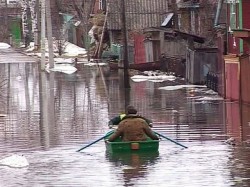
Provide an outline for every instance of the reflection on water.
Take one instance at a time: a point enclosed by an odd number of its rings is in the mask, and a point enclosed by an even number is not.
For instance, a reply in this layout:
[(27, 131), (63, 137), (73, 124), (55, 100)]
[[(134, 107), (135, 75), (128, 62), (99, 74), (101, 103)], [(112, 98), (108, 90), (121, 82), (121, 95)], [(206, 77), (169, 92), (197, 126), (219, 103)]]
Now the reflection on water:
[(234, 138), (237, 144), (249, 144), (250, 146), (250, 114), (250, 106), (248, 105), (242, 104), (244, 105), (240, 105), (237, 103), (227, 103), (226, 106), (226, 117), (227, 133), (229, 136)]
[[(205, 88), (187, 88), (175, 90), (164, 90), (159, 88), (184, 83), (179, 79), (157, 83), (147, 81), (143, 82), (131, 82), (131, 90), (123, 90), (119, 83), (120, 79), (117, 72), (99, 74), (101, 69), (77, 64), (78, 71), (71, 75), (56, 72), (50, 74), (38, 71), (38, 64), (22, 63), (19, 64), (0, 64), (0, 76), (3, 84), (0, 85), (0, 159), (11, 153), (16, 153), (24, 155), (30, 164), (27, 168), (17, 170), (0, 166), (0, 185), (13, 187), (20, 186), (81, 186), (85, 187), (94, 186), (102, 187), (115, 186), (147, 186), (198, 187), (205, 186), (209, 187), (250, 186), (250, 175), (248, 171), (250, 166), (249, 153), (249, 136), (250, 132), (249, 117), (250, 107), (246, 105), (239, 105), (235, 103), (225, 103), (221, 100), (206, 100), (206, 98), (212, 98), (216, 95)], [(127, 155), (106, 155), (105, 145), (103, 141), (97, 142), (79, 153), (75, 151), (101, 137), (109, 130), (107, 123), (109, 119), (124, 111), (125, 103), (128, 102), (136, 107), (141, 115), (153, 120), (153, 130), (160, 133), (185, 145), (189, 149), (183, 149), (179, 146), (162, 138), (160, 144), (159, 153), (146, 155), (131, 154)], [(235, 138), (236, 146), (226, 142), (230, 138)]]
[(124, 186), (131, 186), (135, 185), (137, 180), (141, 178), (146, 178), (148, 173), (148, 172), (154, 164), (159, 158), (159, 152), (157, 151), (153, 151), (155, 152), (147, 153), (112, 153), (106, 152), (106, 156), (107, 160), (113, 164), (115, 168), (117, 168), (122, 175), (122, 179), (120, 179), (124, 181)]

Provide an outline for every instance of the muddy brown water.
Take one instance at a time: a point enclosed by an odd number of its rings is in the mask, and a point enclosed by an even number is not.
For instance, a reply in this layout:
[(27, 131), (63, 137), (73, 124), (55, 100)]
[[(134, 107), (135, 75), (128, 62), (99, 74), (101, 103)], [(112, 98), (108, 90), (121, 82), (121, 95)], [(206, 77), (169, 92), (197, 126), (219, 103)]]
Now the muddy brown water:
[[(103, 68), (102, 75), (97, 67), (91, 66), (77, 65), (78, 71), (70, 75), (58, 72), (52, 73), (39, 73), (37, 63), (17, 63), (13, 64), (0, 64), (0, 75), (1, 79), (0, 90), (0, 158), (13, 154), (20, 154), (25, 156), (29, 162), (29, 166), (24, 168), (12, 168), (0, 165), (0, 187), (14, 187), (21, 186), (30, 187), (65, 186), (69, 187), (73, 186), (92, 187), (126, 186), (201, 187), (209, 187), (250, 186), (249, 159), (250, 148), (244, 142), (248, 137), (248, 128), (247, 123), (243, 124), (236, 123), (242, 111), (248, 111), (248, 107), (244, 110), (236, 104), (228, 103), (222, 100), (202, 101), (202, 97), (215, 97), (205, 88), (191, 88), (168, 91), (157, 88), (178, 84), (182, 84), (183, 80), (179, 79), (174, 81), (156, 82), (145, 81), (141, 82), (130, 81), (131, 91), (125, 90), (120, 85), (121, 80), (116, 72), (109, 72)], [(135, 154), (110, 155), (106, 151), (103, 140), (79, 152), (75, 151), (101, 137), (109, 130), (107, 124), (108, 120), (124, 110), (125, 100), (136, 107), (140, 114), (152, 119), (154, 130), (185, 145), (188, 149), (182, 147), (164, 139), (161, 139), (159, 153), (141, 155)], [(236, 145), (224, 142), (232, 136), (236, 139)]]

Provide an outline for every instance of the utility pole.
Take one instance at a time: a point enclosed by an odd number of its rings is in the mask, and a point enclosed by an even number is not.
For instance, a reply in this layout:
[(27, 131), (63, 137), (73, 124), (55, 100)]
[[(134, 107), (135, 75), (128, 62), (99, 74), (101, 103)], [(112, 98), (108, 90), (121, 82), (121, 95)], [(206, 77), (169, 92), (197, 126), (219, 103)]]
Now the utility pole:
[(25, 12), (26, 11), (27, 20), (26, 18), (27, 28), (26, 26), (27, 30), (25, 34), (25, 45), (26, 47), (30, 45), (31, 38), (32, 36), (31, 37), (32, 33), (32, 23), (31, 19), (32, 21), (31, 14), (30, 1), (27, 1), (26, 8)]
[(41, 4), (41, 70), (45, 70), (45, 31), (46, 33), (45, 24), (45, 0), (40, 0)]
[(46, 9), (46, 13), (47, 29), (47, 38), (48, 42), (49, 58), (49, 68), (54, 68), (54, 58), (53, 45), (52, 30), (51, 15), (50, 0), (47, 0)]
[(128, 47), (127, 45), (128, 41), (127, 36), (126, 19), (126, 10), (125, 3), (124, 1), (126, 0), (120, 0), (121, 2), (121, 10), (122, 8), (121, 15), (122, 30), (123, 40), (123, 57), (124, 73), (124, 88), (130, 88), (129, 77), (128, 70), (129, 66), (128, 57)]
[(8, 4), (7, 0), (5, 0), (5, 4), (4, 17), (4, 22), (7, 26), (8, 20), (7, 21), (8, 18), (8, 13), (7, 8), (8, 10)]
[(34, 9), (36, 13), (35, 12), (36, 18), (36, 22), (34, 30), (34, 42), (35, 50), (40, 50), (41, 44), (41, 19), (40, 14), (41, 16), (40, 5), (40, 1), (38, 0), (36, 0), (35, 4), (35, 8)]
[(8, 16), (8, 4), (7, 0), (5, 0), (4, 16), (4, 25), (6, 29), (7, 27), (6, 32), (5, 34), (8, 35), (8, 39), (10, 34), (9, 31)]

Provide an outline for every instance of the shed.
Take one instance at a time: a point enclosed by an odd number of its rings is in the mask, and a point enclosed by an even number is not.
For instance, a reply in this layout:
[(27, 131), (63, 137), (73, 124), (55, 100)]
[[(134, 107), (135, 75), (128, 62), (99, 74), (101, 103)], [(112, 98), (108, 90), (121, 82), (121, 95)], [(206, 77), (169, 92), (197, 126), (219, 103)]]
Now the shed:
[(194, 84), (204, 84), (206, 81), (206, 77), (208, 72), (212, 72), (216, 73), (217, 71), (217, 59), (218, 57), (217, 52), (218, 48), (204, 48), (190, 49), (190, 47), (187, 51), (186, 60), (186, 79), (189, 83)]

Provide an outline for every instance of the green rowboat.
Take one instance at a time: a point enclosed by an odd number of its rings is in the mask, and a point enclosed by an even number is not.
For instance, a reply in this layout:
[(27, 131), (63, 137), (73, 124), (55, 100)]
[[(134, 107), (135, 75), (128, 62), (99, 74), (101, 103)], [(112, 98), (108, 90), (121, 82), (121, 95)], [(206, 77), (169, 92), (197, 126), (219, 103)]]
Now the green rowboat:
[(119, 138), (112, 142), (108, 141), (109, 135), (110, 137), (112, 133), (109, 133), (109, 134), (105, 139), (106, 150), (111, 153), (124, 152), (149, 152), (158, 151), (159, 147), (159, 140), (153, 140), (149, 138), (145, 141), (136, 141), (124, 142)]

